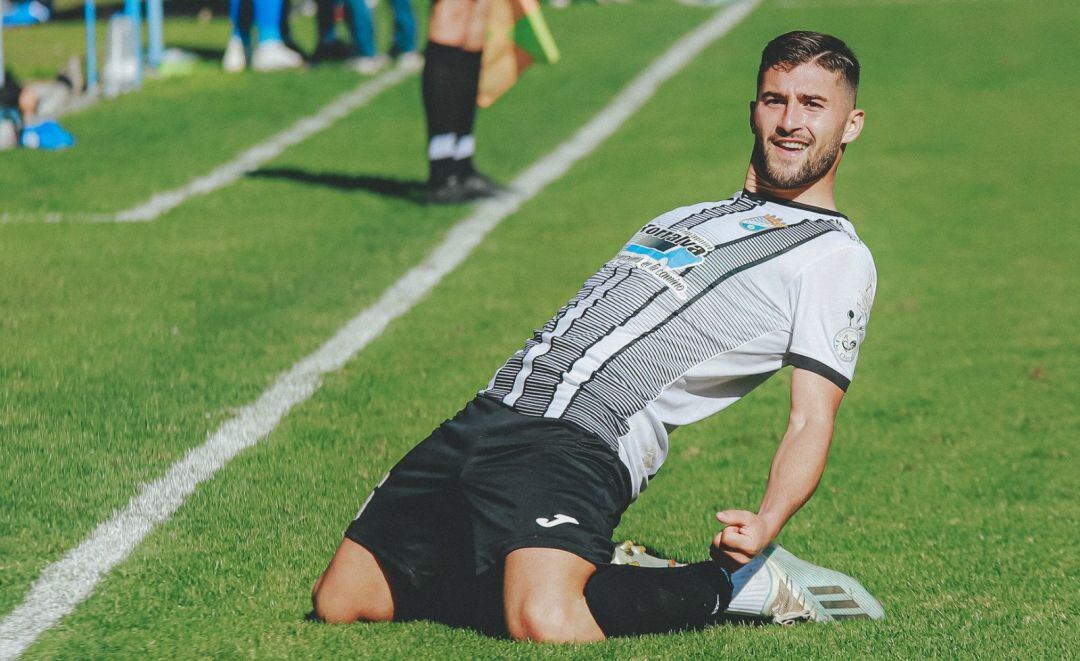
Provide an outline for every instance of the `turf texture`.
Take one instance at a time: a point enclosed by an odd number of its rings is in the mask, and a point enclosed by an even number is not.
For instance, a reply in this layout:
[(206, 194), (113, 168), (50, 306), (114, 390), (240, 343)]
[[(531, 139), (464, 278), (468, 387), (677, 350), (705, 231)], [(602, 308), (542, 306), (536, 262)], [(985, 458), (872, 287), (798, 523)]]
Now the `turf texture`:
[[(1077, 230), (1067, 203), (1078, 144), (1063, 121), (1080, 96), (1063, 72), (1075, 67), (1070, 2), (868, 2), (775, 0), (767, 2), (672, 81), (604, 146), (504, 223), (416, 309), (393, 325), (266, 439), (205, 484), (73, 613), (31, 647), (26, 657), (563, 657), (957, 657), (1064, 658), (1077, 655), (1077, 477), (1078, 431)], [(882, 599), (889, 616), (884, 622), (788, 628), (719, 627), (699, 633), (617, 640), (590, 647), (515, 644), (433, 624), (324, 626), (303, 622), (308, 592), (357, 506), (388, 466), (485, 383), (495, 369), (642, 223), (671, 206), (725, 197), (741, 185), (750, 140), (745, 121), (757, 55), (766, 39), (795, 27), (831, 31), (849, 40), (862, 59), (867, 129), (845, 158), (837, 198), (878, 261), (879, 293), (858, 373), (842, 409), (830, 465), (818, 494), (787, 526), (780, 541), (803, 558), (854, 574)], [(15, 608), (40, 570), (83, 539), (94, 526), (332, 333), (424, 254), (468, 207), (426, 208), (413, 199), (425, 168), (418, 84), (413, 79), (227, 189), (191, 201), (151, 224), (133, 226), (25, 223), (0, 224), (0, 614)], [(144, 90), (65, 119), (80, 143), (68, 153), (7, 152), (0, 156), (3, 212), (115, 211), (205, 172), (357, 84), (355, 75), (332, 67), (280, 75), (227, 77), (208, 63), (191, 79), (149, 82)], [(558, 66), (538, 67), (479, 120), (480, 166), (506, 180), (573, 132), (656, 55), (709, 13), (657, 2), (546, 12), (565, 58)], [(685, 558), (704, 558), (716, 508), (756, 506), (785, 419), (787, 375), (782, 373), (722, 416), (674, 434), (670, 459), (617, 532)], [(226, 29), (175, 17), (169, 44), (212, 50)], [(53, 55), (11, 30), (4, 43), (40, 71)], [(78, 26), (47, 26), (60, 41)]]

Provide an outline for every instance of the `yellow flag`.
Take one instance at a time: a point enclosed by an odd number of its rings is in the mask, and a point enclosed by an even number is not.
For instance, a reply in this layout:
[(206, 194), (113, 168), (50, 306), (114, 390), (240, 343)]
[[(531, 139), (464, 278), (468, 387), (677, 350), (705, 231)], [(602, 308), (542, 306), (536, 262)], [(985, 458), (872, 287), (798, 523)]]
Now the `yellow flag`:
[(488, 17), (477, 102), (480, 107), (488, 107), (515, 84), (523, 72), (534, 62), (556, 62), (559, 58), (559, 52), (544, 20), (536, 0), (492, 0), (492, 6)]

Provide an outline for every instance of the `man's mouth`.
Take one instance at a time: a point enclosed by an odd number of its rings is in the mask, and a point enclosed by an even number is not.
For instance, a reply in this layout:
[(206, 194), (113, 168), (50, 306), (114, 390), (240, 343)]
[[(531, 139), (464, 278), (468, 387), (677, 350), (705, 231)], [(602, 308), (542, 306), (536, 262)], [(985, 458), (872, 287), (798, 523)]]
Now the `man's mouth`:
[(773, 140), (772, 143), (783, 151), (789, 153), (797, 153), (806, 150), (809, 146), (809, 144), (805, 142), (794, 140)]

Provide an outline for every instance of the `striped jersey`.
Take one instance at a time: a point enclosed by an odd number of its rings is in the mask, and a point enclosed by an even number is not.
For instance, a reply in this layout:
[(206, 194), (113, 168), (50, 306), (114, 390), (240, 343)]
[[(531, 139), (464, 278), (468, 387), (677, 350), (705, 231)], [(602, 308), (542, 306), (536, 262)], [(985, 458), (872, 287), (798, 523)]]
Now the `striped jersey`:
[(742, 191), (726, 200), (681, 207), (663, 214), (642, 227), (533, 337), (500, 368), (481, 394), (497, 399), (522, 414), (566, 420), (606, 441), (629, 469), (635, 498), (666, 459), (671, 430), (701, 420), (732, 404), (787, 364), (814, 371), (846, 390), (853, 375), (874, 296), (877, 278), (871, 255), (846, 217), (839, 213)]

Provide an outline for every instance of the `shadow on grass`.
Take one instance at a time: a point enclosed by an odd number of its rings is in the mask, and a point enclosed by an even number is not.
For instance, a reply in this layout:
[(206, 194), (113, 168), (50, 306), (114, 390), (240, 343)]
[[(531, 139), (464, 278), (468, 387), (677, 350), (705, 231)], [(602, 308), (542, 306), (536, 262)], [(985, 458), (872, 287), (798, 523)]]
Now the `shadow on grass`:
[(177, 47), (203, 61), (220, 62), (224, 55), (224, 45), (220, 48), (210, 48), (179, 43), (169, 44)]
[(399, 179), (387, 177), (363, 175), (353, 175), (329, 172), (313, 172), (291, 168), (268, 168), (254, 171), (247, 176), (256, 178), (279, 179), (289, 180), (305, 184), (323, 186), (348, 191), (367, 191), (383, 196), (401, 199), (418, 204), (424, 204), (425, 200), (426, 184), (421, 181)]

